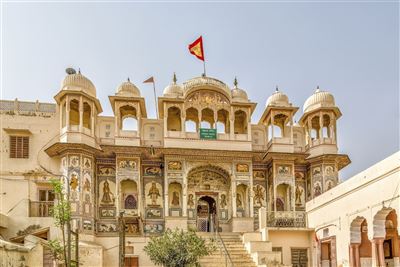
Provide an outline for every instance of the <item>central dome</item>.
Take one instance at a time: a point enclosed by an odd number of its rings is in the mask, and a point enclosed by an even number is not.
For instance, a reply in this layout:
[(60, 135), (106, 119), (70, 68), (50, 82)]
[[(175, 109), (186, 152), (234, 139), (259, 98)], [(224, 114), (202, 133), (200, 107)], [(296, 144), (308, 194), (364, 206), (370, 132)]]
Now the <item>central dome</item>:
[(69, 73), (64, 79), (61, 86), (61, 90), (70, 90), (81, 91), (93, 97), (96, 97), (96, 91), (95, 87), (91, 81), (86, 77), (80, 73), (80, 70), (78, 73), (72, 72), (74, 73)]
[(199, 77), (193, 78), (183, 83), (183, 87), (185, 95), (186, 95), (192, 90), (194, 90), (203, 87), (207, 87), (207, 86), (216, 88), (224, 92), (227, 96), (231, 97), (231, 92), (230, 88), (226, 84), (221, 81), (217, 79), (208, 77), (206, 76), (201, 76), (203, 77)]
[(118, 88), (116, 94), (117, 96), (132, 97), (140, 97), (140, 90), (131, 82), (130, 81), (129, 77), (127, 81), (122, 83)]

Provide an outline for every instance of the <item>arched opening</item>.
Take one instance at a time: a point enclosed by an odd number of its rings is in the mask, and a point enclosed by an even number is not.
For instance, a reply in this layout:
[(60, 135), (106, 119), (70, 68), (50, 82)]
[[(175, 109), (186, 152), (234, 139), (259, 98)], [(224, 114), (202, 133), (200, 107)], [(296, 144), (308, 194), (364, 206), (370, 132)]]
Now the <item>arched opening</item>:
[(218, 110), (217, 115), (217, 126), (216, 126), (218, 134), (219, 133), (229, 133), (229, 114), (227, 110), (221, 109), (222, 110)]
[(186, 110), (186, 111), (185, 132), (197, 132), (198, 130), (198, 126), (199, 122), (198, 111), (194, 108), (192, 107)]
[(120, 109), (120, 114), (121, 118), (120, 125), (120, 129), (124, 131), (136, 131), (138, 130), (137, 113), (135, 108), (131, 106), (125, 105), (127, 106), (122, 106)]
[(330, 136), (331, 138), (329, 129), (330, 123), (330, 116), (326, 114), (324, 115), (323, 116), (323, 120), (322, 137), (325, 138), (330, 138)]
[(378, 262), (377, 266), (394, 266), (394, 259), (399, 257), (399, 243), (397, 227), (398, 222), (397, 219), (397, 215), (395, 210), (391, 208), (382, 208), (374, 217), (373, 225), (374, 231), (374, 238), (380, 240), (378, 239), (383, 239), (383, 243), (378, 242), (378, 257), (377, 255)]
[(234, 133), (237, 134), (247, 134), (247, 128), (248, 124), (247, 120), (247, 116), (246, 112), (242, 111), (243, 110), (239, 110), (234, 113)]
[(66, 104), (65, 102), (62, 106), (61, 110), (62, 114), (62, 128), (66, 127)]
[(137, 204), (137, 185), (135, 181), (129, 180), (125, 180), (121, 182), (121, 207), (123, 207), (123, 209), (137, 209), (138, 205)]
[(216, 202), (213, 197), (207, 196), (203, 196), (199, 198), (197, 206), (197, 227), (198, 231), (205, 232), (213, 232), (215, 231), (215, 227), (217, 227), (216, 220), (217, 211)]
[(215, 124), (214, 118), (214, 114), (213, 110), (209, 109), (210, 108), (206, 108), (202, 110), (201, 115), (201, 121), (200, 126), (201, 128), (210, 129), (214, 128), (214, 122)]
[(319, 116), (314, 116), (311, 120), (311, 124), (310, 135), (312, 139), (318, 139), (320, 138), (319, 134), (320, 126), (319, 120)]
[[(188, 218), (193, 221), (189, 223), (189, 226), (197, 228), (200, 231), (205, 231), (204, 225), (210, 223), (210, 217), (196, 213), (196, 209), (198, 209), (199, 200), (205, 197), (212, 198), (216, 205), (214, 213), (213, 209), (210, 214), (214, 214), (215, 220), (215, 228), (217, 228), (221, 231), (229, 231), (229, 228), (227, 228), (226, 221), (232, 217), (231, 187), (230, 189), (231, 183), (229, 173), (224, 169), (220, 167), (212, 165), (204, 165), (191, 169), (187, 175), (187, 194)], [(207, 204), (208, 208), (214, 206), (211, 202)], [(205, 211), (205, 206), (203, 205), (202, 210)], [(206, 223), (203, 221), (207, 218)]]
[(288, 121), (288, 116), (284, 114), (276, 114), (274, 117), (273, 122), (273, 126), (272, 124), (274, 134), (274, 138), (280, 138), (285, 136), (285, 126)]
[(280, 211), (290, 211), (290, 187), (288, 184), (282, 183), (284, 184), (279, 184), (276, 188), (276, 193), (277, 211), (278, 211), (278, 198), (283, 203), (280, 203), (280, 204), (283, 209), (284, 210), (279, 210)]
[(79, 107), (79, 101), (74, 99), (70, 101), (69, 121), (69, 125), (72, 126), (77, 126), (80, 124)]
[(91, 129), (91, 109), (90, 105), (86, 102), (84, 102), (83, 107), (83, 127), (90, 129)]
[(371, 243), (368, 237), (368, 227), (366, 219), (363, 217), (357, 216), (352, 222), (350, 226), (350, 253), (349, 257), (351, 266), (368, 266), (372, 265), (371, 263), (372, 249)]
[(167, 130), (170, 131), (181, 131), (181, 110), (177, 107), (172, 107), (168, 108), (167, 126)]

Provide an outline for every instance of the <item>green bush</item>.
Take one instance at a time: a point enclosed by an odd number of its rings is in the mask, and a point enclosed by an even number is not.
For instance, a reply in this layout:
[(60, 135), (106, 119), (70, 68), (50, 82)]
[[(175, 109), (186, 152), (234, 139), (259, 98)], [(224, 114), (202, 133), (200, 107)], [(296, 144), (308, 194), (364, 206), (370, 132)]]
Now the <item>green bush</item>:
[(199, 265), (198, 261), (200, 257), (206, 256), (213, 252), (216, 248), (212, 240), (209, 244), (201, 237), (197, 236), (193, 230), (185, 231), (177, 229), (173, 230), (168, 229), (160, 236), (152, 237), (149, 242), (144, 248), (144, 250), (150, 258), (153, 263), (157, 265), (162, 265), (165, 267), (178, 267), (197, 266)]

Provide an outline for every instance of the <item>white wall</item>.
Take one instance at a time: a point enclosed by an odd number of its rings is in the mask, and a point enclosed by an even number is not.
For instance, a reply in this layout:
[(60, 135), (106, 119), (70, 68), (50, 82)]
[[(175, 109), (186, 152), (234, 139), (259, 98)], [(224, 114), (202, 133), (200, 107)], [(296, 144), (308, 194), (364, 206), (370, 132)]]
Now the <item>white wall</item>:
[(318, 197), (306, 203), (306, 209), (308, 216), (309, 227), (315, 228), (319, 239), (323, 238), (323, 228), (329, 228), (329, 236), (336, 236), (337, 258), (338, 265), (343, 264), (345, 267), (349, 262), (350, 225), (357, 216), (361, 216), (367, 219), (368, 227), (368, 236), (371, 240), (373, 236), (373, 218), (378, 211), (384, 207), (390, 207), (396, 210), (398, 216), (400, 212), (400, 152), (398, 152), (347, 180), (339, 185)]

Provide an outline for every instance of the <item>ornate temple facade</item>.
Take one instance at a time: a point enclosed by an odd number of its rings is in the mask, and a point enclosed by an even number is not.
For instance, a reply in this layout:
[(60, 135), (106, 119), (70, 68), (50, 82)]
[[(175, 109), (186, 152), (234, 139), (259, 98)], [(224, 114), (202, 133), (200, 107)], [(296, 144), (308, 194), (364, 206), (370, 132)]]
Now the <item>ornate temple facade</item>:
[[(257, 104), (249, 100), (245, 90), (239, 88), (236, 79), (232, 87), (216, 79), (204, 76), (191, 79), (179, 84), (175, 76), (159, 98), (157, 118), (148, 118), (145, 101), (138, 87), (128, 80), (117, 87), (116, 94), (108, 97), (114, 116), (101, 116), (102, 106), (97, 97), (95, 85), (82, 74), (70, 71), (62, 82), (61, 87), (55, 96), (56, 104), (14, 101), (1, 101), (2, 131), (2, 183), (7, 186), (7, 194), (3, 195), (2, 222), (0, 233), (4, 238), (18, 241), (17, 230), (23, 230), (32, 225), (40, 225), (40, 229), (48, 227), (48, 237), (56, 235), (49, 213), (55, 199), (49, 179), (59, 177), (69, 190), (74, 229), (79, 230), (81, 242), (87, 242), (95, 252), (87, 253), (93, 265), (116, 266), (118, 261), (118, 236), (118, 216), (123, 213), (128, 244), (141, 266), (151, 265), (147, 257), (142, 251), (148, 236), (160, 234), (167, 228), (195, 229), (200, 232), (234, 232), (241, 233), (258, 231), (264, 220), (272, 237), (290, 230), (304, 240), (306, 264), (297, 266), (317, 266), (318, 259), (312, 256), (314, 230), (307, 224), (306, 203), (335, 187), (339, 183), (338, 172), (350, 163), (349, 156), (338, 153), (337, 138), (337, 121), (342, 116), (331, 93), (318, 89), (305, 101), (299, 123), (293, 120), (299, 108), (290, 103), (288, 96), (278, 89), (267, 99), (263, 113), (257, 124), (250, 119)], [(289, 261), (294, 258), (281, 249), (275, 251)], [(264, 211), (260, 220), (260, 207)]]

